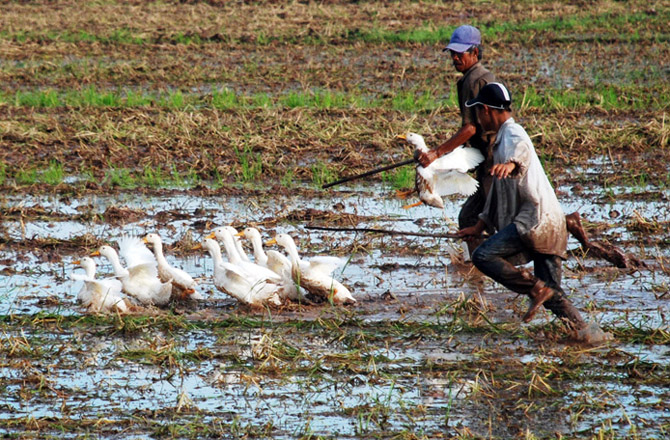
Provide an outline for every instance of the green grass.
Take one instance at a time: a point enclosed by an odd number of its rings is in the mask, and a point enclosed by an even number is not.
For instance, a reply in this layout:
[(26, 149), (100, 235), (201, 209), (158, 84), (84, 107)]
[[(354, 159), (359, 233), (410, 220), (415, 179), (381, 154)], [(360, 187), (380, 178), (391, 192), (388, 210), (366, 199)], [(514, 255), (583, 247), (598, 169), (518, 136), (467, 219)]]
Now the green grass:
[(247, 145), (241, 150), (234, 146), (234, 150), (237, 157), (241, 172), (241, 179), (242, 183), (248, 183), (259, 179), (263, 171), (262, 155), (253, 152), (250, 146)]
[(411, 166), (402, 166), (390, 171), (382, 173), (382, 180), (396, 190), (413, 188), (415, 183), (415, 168)]
[(39, 180), (44, 183), (51, 185), (57, 185), (62, 183), (65, 176), (62, 164), (54, 160), (50, 160), (48, 168), (40, 173)]
[[(537, 20), (525, 20), (517, 22), (480, 22), (475, 20), (470, 23), (482, 31), (484, 41), (522, 41), (531, 36), (535, 39), (549, 38), (569, 42), (579, 40), (580, 33), (592, 35), (594, 29), (599, 29), (598, 35), (591, 38), (632, 43), (650, 40), (660, 42), (670, 40), (670, 33), (659, 33), (652, 28), (667, 29), (666, 24), (670, 18), (670, 12), (666, 9), (659, 13), (650, 11), (621, 15), (608, 12), (578, 16), (560, 16), (553, 18)], [(459, 25), (441, 26), (430, 23), (421, 28), (408, 30), (394, 31), (378, 28), (351, 31), (346, 34), (346, 38), (351, 41), (361, 41), (369, 43), (409, 43), (438, 44), (449, 40), (453, 30)], [(642, 31), (629, 32), (631, 27), (636, 27)]]
[(21, 185), (32, 185), (38, 182), (38, 174), (36, 169), (31, 168), (29, 169), (21, 169), (17, 170), (14, 174), (14, 180), (16, 184)]
[(7, 179), (7, 166), (4, 162), (0, 161), (0, 186), (4, 184)]
[(337, 174), (329, 168), (328, 164), (319, 161), (311, 166), (312, 176), (312, 182), (316, 187), (320, 187), (324, 184), (335, 181), (337, 178)]
[(285, 187), (290, 188), (294, 186), (294, 184), (295, 174), (293, 170), (288, 169), (280, 179), (280, 183)]
[(429, 111), (434, 110), (439, 107), (439, 103), (433, 92), (429, 90), (419, 91), (413, 91), (401, 91), (396, 93), (391, 100), (391, 108), (395, 110), (409, 112)]
[(668, 108), (668, 103), (670, 99), (670, 90), (661, 85), (651, 88), (647, 87), (603, 85), (594, 89), (577, 90), (571, 89), (547, 89), (539, 91), (533, 87), (528, 87), (519, 94), (520, 98), (515, 101), (518, 108), (524, 109), (533, 108), (541, 108), (548, 110), (583, 109), (596, 106), (605, 110), (643, 110), (655, 108), (660, 109)]
[[(619, 14), (606, 11), (598, 13), (523, 20), (515, 22), (501, 21), (496, 22), (472, 20), (471, 23), (481, 29), (485, 41), (525, 41), (531, 37), (535, 39), (549, 38), (559, 41), (574, 41), (583, 38), (580, 34), (591, 36), (594, 29), (598, 31), (596, 38), (633, 43), (641, 41), (668, 41), (670, 33), (657, 31), (666, 28), (670, 15), (668, 8), (650, 8), (640, 12)], [(427, 22), (422, 26), (413, 29), (391, 30), (374, 25), (367, 29), (345, 29), (342, 34), (329, 37), (318, 35), (305, 34), (298, 37), (292, 34), (284, 34), (278, 29), (276, 35), (260, 29), (252, 43), (263, 47), (272, 43), (324, 45), (342, 39), (352, 42), (403, 44), (408, 43), (437, 44), (448, 41), (457, 24), (445, 26), (441, 23)], [(53, 42), (117, 44), (141, 45), (167, 42), (172, 44), (199, 45), (206, 44), (209, 40), (195, 33), (185, 33), (180, 31), (170, 35), (144, 36), (125, 26), (99, 35), (82, 30), (76, 31), (66, 30), (0, 31), (0, 39), (11, 40), (21, 43), (29, 41), (42, 42)], [(223, 37), (230, 44), (243, 44), (248, 42), (233, 39), (222, 30)], [(218, 43), (222, 35), (218, 35), (213, 41)]]
[(139, 180), (139, 184), (150, 187), (156, 188), (165, 187), (169, 178), (162, 170), (160, 167), (149, 166), (145, 166), (142, 174)]
[[(243, 109), (256, 108), (313, 108), (317, 109), (346, 108), (379, 108), (414, 113), (438, 110), (442, 107), (456, 108), (457, 104), (456, 92), (453, 86), (446, 98), (440, 98), (439, 90), (399, 90), (390, 97), (369, 99), (355, 91), (347, 93), (327, 90), (317, 90), (309, 92), (290, 91), (272, 96), (261, 93), (246, 95), (239, 94), (229, 89), (216, 90), (210, 95), (193, 94), (175, 90), (167, 92), (141, 93), (131, 90), (99, 90), (92, 86), (83, 89), (59, 92), (53, 89), (16, 91), (12, 94), (0, 93), (0, 103), (20, 107), (33, 107), (40, 108), (63, 107), (81, 108), (92, 107), (110, 108), (153, 107), (174, 110), (183, 110), (187, 108)], [(666, 110), (670, 101), (670, 90), (660, 82), (652, 86), (639, 84), (621, 85), (599, 84), (580, 89), (566, 88), (548, 88), (539, 90), (532, 86), (513, 92), (516, 109), (539, 108), (548, 110), (585, 109), (595, 106), (607, 110)]]
[(112, 166), (106, 171), (104, 182), (113, 187), (118, 187), (126, 189), (131, 189), (136, 187), (137, 183), (136, 179), (132, 174), (130, 170), (123, 168), (119, 168)]
[(241, 104), (235, 92), (229, 89), (225, 88), (220, 90), (212, 92), (212, 99), (211, 104), (213, 108), (224, 110), (224, 109), (228, 109), (239, 108)]

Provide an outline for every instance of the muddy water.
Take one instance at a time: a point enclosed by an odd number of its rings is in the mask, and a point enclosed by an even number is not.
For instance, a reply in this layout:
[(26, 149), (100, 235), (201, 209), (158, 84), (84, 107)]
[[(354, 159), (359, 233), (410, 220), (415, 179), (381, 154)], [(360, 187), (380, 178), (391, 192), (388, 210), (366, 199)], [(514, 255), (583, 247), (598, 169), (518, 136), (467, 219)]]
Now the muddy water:
[[(6, 218), (2, 225), (10, 239), (53, 238), (68, 240), (88, 234), (113, 243), (123, 233), (159, 232), (168, 246), (168, 260), (198, 278), (205, 302), (177, 310), (192, 322), (210, 322), (248, 314), (257, 324), (165, 330), (146, 328), (126, 336), (109, 327), (21, 328), (3, 325), (0, 376), (4, 383), (2, 419), (8, 432), (36, 433), (26, 418), (49, 421), (66, 420), (105, 438), (116, 438), (133, 417), (126, 434), (160, 436), (159, 426), (169, 422), (183, 426), (202, 423), (219, 433), (254, 432), (276, 438), (291, 438), (302, 434), (333, 435), (339, 438), (407, 432), (430, 437), (444, 432), (508, 438), (527, 428), (539, 435), (593, 435), (600, 431), (646, 437), (668, 434), (670, 352), (667, 345), (617, 341), (598, 347), (576, 347), (546, 334), (551, 316), (541, 313), (530, 326), (518, 325), (524, 302), (450, 257), (461, 253), (459, 242), (437, 238), (309, 230), (305, 221), (286, 220), (259, 227), (265, 239), (284, 231), (298, 238), (303, 254), (332, 253), (352, 258), (339, 276), (360, 301), (349, 311), (325, 305), (263, 313), (242, 309), (212, 285), (212, 260), (204, 254), (175, 257), (169, 247), (189, 233), (197, 242), (206, 232), (204, 225), (262, 223), (306, 208), (366, 217), (353, 226), (417, 232), (453, 232), (460, 202), (457, 198), (442, 212), (425, 206), (405, 211), (388, 187), (342, 187), (322, 198), (282, 195), (271, 199), (266, 195), (203, 197), (181, 194), (165, 196), (89, 196), (68, 200), (47, 196), (9, 196), (3, 201), (7, 207), (41, 207), (52, 213), (48, 219), (23, 222)], [(611, 198), (612, 194), (630, 194), (630, 188), (611, 188), (606, 192), (584, 188), (559, 192), (566, 213), (578, 210), (591, 222), (611, 225), (599, 236), (623, 243), (626, 250), (644, 259), (650, 269), (629, 273), (575, 253), (565, 264), (564, 288), (589, 319), (605, 328), (667, 329), (669, 275), (662, 266), (670, 257), (670, 251), (656, 240), (643, 240), (627, 226), (635, 214), (648, 219), (668, 217), (667, 188), (659, 201), (636, 201), (634, 197)], [(59, 262), (45, 262), (41, 253), (4, 248), (0, 253), (0, 315), (34, 315), (45, 312), (67, 316), (83, 315), (75, 300), (80, 284), (69, 281), (73, 260), (81, 256), (65, 254)], [(70, 220), (81, 213), (101, 215), (112, 205), (146, 213), (139, 219), (122, 224)], [(280, 326), (279, 322), (355, 319), (362, 327), (345, 323), (338, 329)], [(111, 274), (111, 267), (102, 260), (98, 268), (101, 275)], [(103, 417), (109, 421), (86, 429), (80, 426)], [(53, 435), (59, 430), (47, 423), (41, 432)], [(396, 333), (387, 324), (411, 325)], [(475, 310), (483, 310), (489, 323), (482, 321)], [(636, 380), (637, 374), (648, 375), (649, 380)], [(534, 412), (533, 402), (545, 408)], [(155, 424), (136, 421), (154, 418)], [(422, 331), (425, 323), (437, 325)], [(207, 352), (194, 358), (186, 354)]]

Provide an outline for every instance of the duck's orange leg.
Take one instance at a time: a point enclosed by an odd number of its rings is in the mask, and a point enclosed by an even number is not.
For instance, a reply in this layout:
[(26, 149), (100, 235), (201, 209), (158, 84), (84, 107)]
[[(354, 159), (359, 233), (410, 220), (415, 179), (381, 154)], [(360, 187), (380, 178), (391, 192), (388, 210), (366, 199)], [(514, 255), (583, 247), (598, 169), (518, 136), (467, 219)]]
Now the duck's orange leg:
[(416, 192), (415, 188), (410, 190), (396, 190), (396, 196), (401, 199), (405, 199), (407, 198)]
[(411, 208), (420, 206), (424, 204), (422, 201), (420, 201), (415, 203), (403, 206), (403, 209), (411, 209)]

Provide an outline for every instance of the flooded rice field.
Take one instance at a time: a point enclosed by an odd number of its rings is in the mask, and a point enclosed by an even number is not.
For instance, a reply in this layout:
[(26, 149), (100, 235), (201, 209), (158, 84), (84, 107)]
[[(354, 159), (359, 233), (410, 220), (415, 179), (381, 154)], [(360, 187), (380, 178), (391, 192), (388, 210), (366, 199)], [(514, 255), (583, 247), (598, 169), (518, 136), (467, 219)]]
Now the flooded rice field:
[[(624, 197), (612, 201), (606, 193), (584, 189), (559, 193), (566, 213), (579, 210), (594, 238), (608, 239), (644, 261), (648, 268), (623, 270), (579, 252), (579, 243), (570, 241), (571, 256), (564, 265), (564, 288), (588, 319), (613, 335), (613, 340), (593, 345), (574, 343), (544, 311), (529, 326), (519, 323), (526, 301), (478, 274), (462, 257), (461, 243), (446, 238), (348, 231), (330, 231), (316, 228), (371, 228), (422, 234), (452, 232), (461, 200), (452, 199), (443, 213), (427, 206), (406, 210), (389, 187), (375, 185), (342, 187), (322, 193), (305, 188), (269, 193), (251, 188), (235, 194), (196, 194), (186, 191), (107, 195), (87, 194), (72, 198), (55, 195), (8, 195), (3, 200), (5, 243), (0, 254), (0, 292), (3, 430), (28, 437), (72, 438), (87, 434), (102, 438), (214, 437), (224, 435), (276, 438), (314, 437), (355, 438), (515, 437), (523, 435), (581, 437), (604, 431), (618, 437), (660, 438), (668, 434), (670, 420), (668, 290), (670, 283), (668, 237), (665, 229), (651, 238), (630, 228), (635, 219), (668, 218), (668, 189), (654, 202)], [(304, 255), (331, 254), (349, 259), (339, 277), (359, 301), (357, 305), (295, 304), (276, 309), (251, 309), (218, 291), (213, 285), (211, 257), (191, 247), (217, 225), (255, 225), (266, 240), (283, 231), (293, 235)], [(175, 303), (167, 309), (137, 307), (129, 316), (87, 315), (75, 300), (82, 283), (71, 281), (72, 261), (126, 234), (142, 236), (156, 231), (165, 239), (167, 259), (196, 277), (205, 300), (198, 303)], [(105, 260), (99, 260), (99, 274), (113, 274)], [(611, 192), (625, 194), (625, 188), (611, 188)]]
[[(313, 439), (660, 439), (670, 437), (670, 221), (669, 124), (670, 9), (665, 0), (571, 2), (524, 0), (512, 2), (227, 2), (223, 1), (87, 2), (34, 0), (30, 2), (3, 2), (0, 17), (0, 437), (27, 439), (97, 438), (102, 439), (222, 438)], [(451, 198), (443, 212), (425, 206), (407, 210), (395, 190), (413, 185), (412, 173), (395, 172), (321, 191), (321, 184), (411, 157), (411, 148), (393, 139), (407, 130), (423, 134), (431, 147), (443, 142), (461, 126), (455, 83), (461, 76), (443, 49), (456, 26), (477, 25), (482, 33), (482, 62), (512, 92), (514, 118), (526, 128), (566, 213), (578, 212), (591, 239), (617, 246), (642, 264), (622, 268), (583, 249), (575, 238), (569, 239), (569, 257), (564, 263), (563, 288), (590, 323), (593, 334), (610, 336), (593, 343), (579, 342), (543, 310), (528, 325), (521, 322), (527, 302), (493, 282), (464, 261), (462, 243), (451, 238), (462, 200)], [(197, 246), (216, 226), (257, 227), (265, 241), (282, 232), (293, 236), (303, 256), (335, 255), (348, 261), (335, 275), (358, 300), (353, 306), (304, 301), (259, 309), (242, 305), (214, 287), (212, 258)], [(128, 313), (91, 314), (76, 301), (83, 283), (70, 277), (84, 271), (73, 262), (127, 235), (142, 236), (154, 232), (162, 236), (168, 261), (197, 278), (202, 301), (175, 301), (162, 308), (133, 304)], [(114, 273), (106, 259), (96, 258), (99, 278)]]

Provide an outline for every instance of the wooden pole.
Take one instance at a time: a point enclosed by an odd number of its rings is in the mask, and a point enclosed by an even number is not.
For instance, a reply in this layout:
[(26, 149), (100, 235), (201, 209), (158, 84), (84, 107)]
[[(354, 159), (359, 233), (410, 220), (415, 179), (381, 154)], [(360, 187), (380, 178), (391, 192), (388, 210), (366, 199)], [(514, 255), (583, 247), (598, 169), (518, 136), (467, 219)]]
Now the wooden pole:
[(389, 165), (371, 170), (358, 175), (351, 176), (323, 185), (321, 189), (326, 189), (331, 187), (337, 185), (353, 180), (369, 176), (398, 167), (414, 163), (416, 162), (413, 158), (401, 162)]

